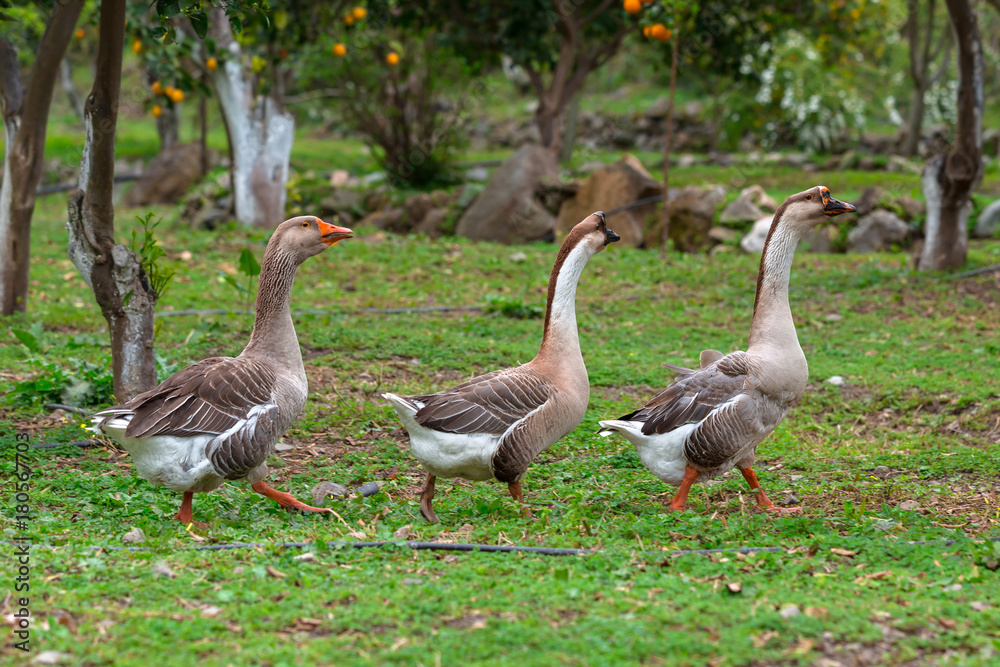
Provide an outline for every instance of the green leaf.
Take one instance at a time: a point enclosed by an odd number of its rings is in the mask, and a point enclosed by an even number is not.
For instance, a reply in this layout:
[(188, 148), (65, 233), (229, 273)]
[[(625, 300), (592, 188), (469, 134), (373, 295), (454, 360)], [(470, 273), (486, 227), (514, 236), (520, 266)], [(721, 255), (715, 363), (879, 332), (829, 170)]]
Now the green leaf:
[(223, 278), (226, 283), (230, 285), (238, 291), (242, 293), (246, 292), (246, 288), (237, 282), (233, 276), (220, 271), (219, 274)]
[(161, 19), (171, 18), (180, 12), (180, 7), (179, 0), (156, 0), (156, 10)]
[(12, 330), (12, 332), (17, 339), (30, 351), (34, 353), (38, 353), (41, 351), (39, 343), (37, 338), (29, 332), (21, 330)]
[(249, 248), (244, 248), (241, 252), (239, 260), (239, 266), (242, 273), (250, 278), (257, 276), (260, 272), (260, 266)]
[(204, 11), (199, 11), (188, 15), (192, 26), (199, 38), (204, 39), (207, 34), (208, 28), (208, 18)]
[(241, 19), (237, 16), (233, 15), (229, 17), (229, 21), (232, 29), (235, 34), (239, 35), (243, 29), (243, 25)]

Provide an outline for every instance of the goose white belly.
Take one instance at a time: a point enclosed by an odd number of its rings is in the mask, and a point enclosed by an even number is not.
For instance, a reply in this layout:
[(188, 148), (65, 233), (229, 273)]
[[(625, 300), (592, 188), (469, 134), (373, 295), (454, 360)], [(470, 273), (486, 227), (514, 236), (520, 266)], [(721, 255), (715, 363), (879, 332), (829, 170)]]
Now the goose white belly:
[(688, 437), (701, 423), (688, 424), (663, 434), (643, 435), (642, 430), (645, 422), (614, 420), (600, 421), (601, 427), (621, 434), (635, 446), (641, 462), (654, 475), (663, 481), (674, 486), (679, 486), (683, 479), (688, 463), (685, 453), (684, 445)]
[(113, 418), (100, 427), (101, 432), (115, 439), (128, 451), (133, 460), (137, 473), (144, 479), (156, 485), (180, 492), (206, 492), (218, 488), (224, 481), (224, 477), (220, 476), (206, 455), (208, 445), (216, 436), (208, 434), (184, 437), (162, 435), (145, 438), (127, 438), (124, 433), (131, 416)]
[(491, 462), (502, 436), (487, 434), (462, 434), (442, 432), (426, 428), (418, 423), (415, 419), (416, 410), (407, 402), (392, 394), (383, 395), (394, 407), (410, 437), (412, 453), (428, 473), (437, 477), (446, 478), (458, 477), (474, 481), (483, 481), (494, 478)]

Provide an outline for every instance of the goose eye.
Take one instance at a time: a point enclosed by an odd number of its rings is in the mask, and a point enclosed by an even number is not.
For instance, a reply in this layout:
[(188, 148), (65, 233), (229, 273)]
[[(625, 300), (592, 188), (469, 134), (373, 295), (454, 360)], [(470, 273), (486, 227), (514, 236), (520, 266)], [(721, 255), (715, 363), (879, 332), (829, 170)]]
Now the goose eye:
[(812, 195), (807, 195), (806, 198), (807, 200), (811, 200), (813, 198)]
[(303, 222), (302, 225), (303, 228), (307, 228), (309, 227), (309, 223), (307, 222)]

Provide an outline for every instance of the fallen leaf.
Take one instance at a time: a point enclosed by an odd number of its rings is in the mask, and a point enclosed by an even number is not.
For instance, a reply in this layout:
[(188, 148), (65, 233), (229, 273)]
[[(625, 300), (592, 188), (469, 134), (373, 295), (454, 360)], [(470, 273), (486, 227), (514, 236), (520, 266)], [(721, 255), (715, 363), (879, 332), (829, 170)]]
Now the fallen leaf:
[(848, 557), (852, 557), (858, 554), (858, 551), (853, 551), (845, 549), (837, 548), (831, 548), (830, 551), (832, 554)]
[(742, 592), (742, 586), (740, 582), (728, 582), (727, 587), (730, 592), (736, 594)]
[(270, 565), (266, 565), (265, 569), (267, 573), (271, 576), (275, 578), (283, 578), (287, 576), (286, 574), (276, 569)]
[(216, 606), (210, 605), (206, 605), (201, 608), (201, 615), (206, 618), (213, 618), (218, 615), (222, 613), (222, 609)]

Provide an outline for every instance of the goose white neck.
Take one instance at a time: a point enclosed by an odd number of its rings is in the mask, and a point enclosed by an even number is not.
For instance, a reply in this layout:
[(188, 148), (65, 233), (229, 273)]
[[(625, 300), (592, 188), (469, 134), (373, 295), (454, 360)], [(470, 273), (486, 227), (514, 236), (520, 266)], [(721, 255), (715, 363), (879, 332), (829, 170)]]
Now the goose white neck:
[(790, 230), (787, 225), (781, 225), (777, 213), (761, 258), (754, 311), (748, 343), (748, 351), (768, 347), (788, 350), (799, 347), (789, 303), (788, 294), (790, 275), (795, 250), (801, 236)]
[(580, 348), (575, 307), (576, 289), (583, 270), (593, 253), (586, 244), (581, 243), (574, 247), (553, 270), (550, 281), (554, 281), (554, 287), (550, 286), (543, 339), (538, 356), (553, 355), (559, 358), (561, 363), (578, 359), (582, 365), (582, 355)]

